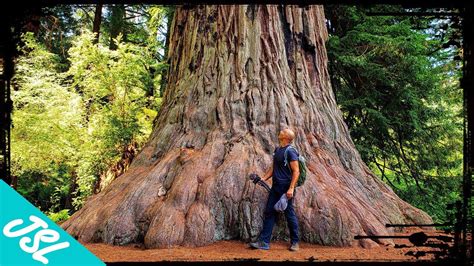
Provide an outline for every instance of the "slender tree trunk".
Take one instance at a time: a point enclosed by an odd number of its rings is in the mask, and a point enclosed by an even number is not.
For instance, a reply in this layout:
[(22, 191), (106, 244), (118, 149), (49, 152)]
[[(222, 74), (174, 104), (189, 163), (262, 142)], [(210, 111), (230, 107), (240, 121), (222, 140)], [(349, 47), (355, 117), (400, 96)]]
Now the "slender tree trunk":
[[(110, 39), (109, 48), (114, 51), (117, 47), (117, 46), (114, 40), (120, 33), (124, 33), (125, 21), (125, 8), (124, 4), (117, 4), (113, 5), (110, 12), (111, 12), (110, 23)], [(124, 39), (125, 41), (125, 35), (124, 37), (123, 41)]]
[[(431, 223), (431, 218), (427, 214), (403, 201), (365, 165), (356, 149), (334, 99), (327, 68), (325, 44), (327, 37), (323, 8), (319, 6), (291, 6), (228, 5), (212, 6), (178, 7), (173, 21), (169, 51), (170, 69), (167, 88), (156, 125), (146, 145), (139, 153), (126, 172), (100, 193), (89, 198), (84, 207), (62, 225), (70, 234), (85, 242), (98, 241), (114, 244), (144, 242), (146, 247), (167, 247), (175, 245), (204, 245), (220, 239), (255, 239), (260, 231), (268, 192), (249, 181), (248, 175), (253, 172), (261, 174), (272, 164), (272, 152), (277, 143), (277, 133), (288, 125), (297, 133), (295, 144), (308, 161), (309, 173), (305, 184), (297, 188), (295, 205), (303, 241), (327, 245), (372, 247), (378, 244), (370, 239), (354, 240), (354, 235), (389, 235), (393, 229), (384, 227), (386, 223)], [(280, 222), (274, 232), (275, 237), (288, 238), (285, 222)], [(392, 240), (384, 239), (377, 243), (393, 244)]]
[(100, 3), (96, 5), (95, 14), (93, 24), (93, 33), (95, 33), (95, 36), (94, 43), (98, 43), (100, 34), (100, 28), (102, 20), (102, 10), (103, 4)]

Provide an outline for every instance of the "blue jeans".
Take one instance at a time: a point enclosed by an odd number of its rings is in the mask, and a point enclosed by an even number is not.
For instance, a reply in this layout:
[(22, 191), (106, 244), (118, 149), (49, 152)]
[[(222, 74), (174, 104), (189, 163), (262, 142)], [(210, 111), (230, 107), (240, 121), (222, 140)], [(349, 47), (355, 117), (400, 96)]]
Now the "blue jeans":
[[(276, 218), (277, 212), (274, 208), (275, 203), (279, 200), (282, 195), (287, 192), (289, 188), (289, 184), (276, 184), (274, 183), (269, 194), (269, 195), (264, 213), (264, 218), (263, 227), (259, 237), (259, 240), (269, 244), (271, 239), (272, 233)], [(292, 197), (288, 202), (287, 208), (285, 210), (285, 214), (289, 229), (290, 233), (291, 244), (299, 242), (298, 231), (298, 222), (295, 211), (293, 207), (293, 201), (295, 194), (295, 192)]]

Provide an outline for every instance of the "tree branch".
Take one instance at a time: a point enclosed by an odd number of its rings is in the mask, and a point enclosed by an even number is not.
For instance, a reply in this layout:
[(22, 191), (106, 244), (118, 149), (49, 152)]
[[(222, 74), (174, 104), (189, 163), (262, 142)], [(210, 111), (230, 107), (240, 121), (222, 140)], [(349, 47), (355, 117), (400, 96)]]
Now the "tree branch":
[(400, 134), (399, 133), (397, 129), (396, 133), (398, 138), (399, 146), (401, 152), (400, 154), (402, 159), (408, 168), (411, 174), (413, 179), (414, 179), (417, 186), (420, 190), (421, 192), (425, 193), (425, 190), (420, 186), (419, 181), (419, 173), (416, 172), (413, 168), (412, 164), (406, 156), (402, 142), (403, 141)]
[(377, 167), (380, 171), (382, 175), (382, 181), (385, 176), (385, 178), (391, 186), (397, 189), (398, 189), (398, 187), (394, 185), (391, 181), (385, 174), (386, 164), (385, 165), (386, 160), (385, 160), (386, 158), (383, 159), (384, 163), (382, 169), (381, 167), (382, 165), (377, 162), (375, 156), (376, 155), (373, 155), (374, 163), (375, 163)]

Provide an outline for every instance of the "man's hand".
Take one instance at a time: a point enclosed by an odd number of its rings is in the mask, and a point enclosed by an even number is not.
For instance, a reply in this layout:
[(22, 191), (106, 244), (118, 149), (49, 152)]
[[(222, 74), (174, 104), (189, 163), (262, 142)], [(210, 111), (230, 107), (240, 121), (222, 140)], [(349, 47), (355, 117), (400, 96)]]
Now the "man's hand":
[(294, 192), (294, 188), (292, 187), (290, 187), (287, 192), (286, 194), (288, 199), (291, 199), (293, 196)]

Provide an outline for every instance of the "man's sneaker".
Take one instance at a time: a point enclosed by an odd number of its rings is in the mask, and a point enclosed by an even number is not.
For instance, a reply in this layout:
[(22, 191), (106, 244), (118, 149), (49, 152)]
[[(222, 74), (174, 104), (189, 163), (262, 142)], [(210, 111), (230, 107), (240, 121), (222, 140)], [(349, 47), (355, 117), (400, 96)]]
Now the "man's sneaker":
[(299, 249), (299, 244), (297, 243), (292, 243), (289, 249), (291, 251), (298, 251)]
[(269, 244), (266, 243), (262, 241), (256, 241), (258, 242), (253, 242), (249, 244), (250, 247), (254, 249), (258, 249), (269, 250)]

